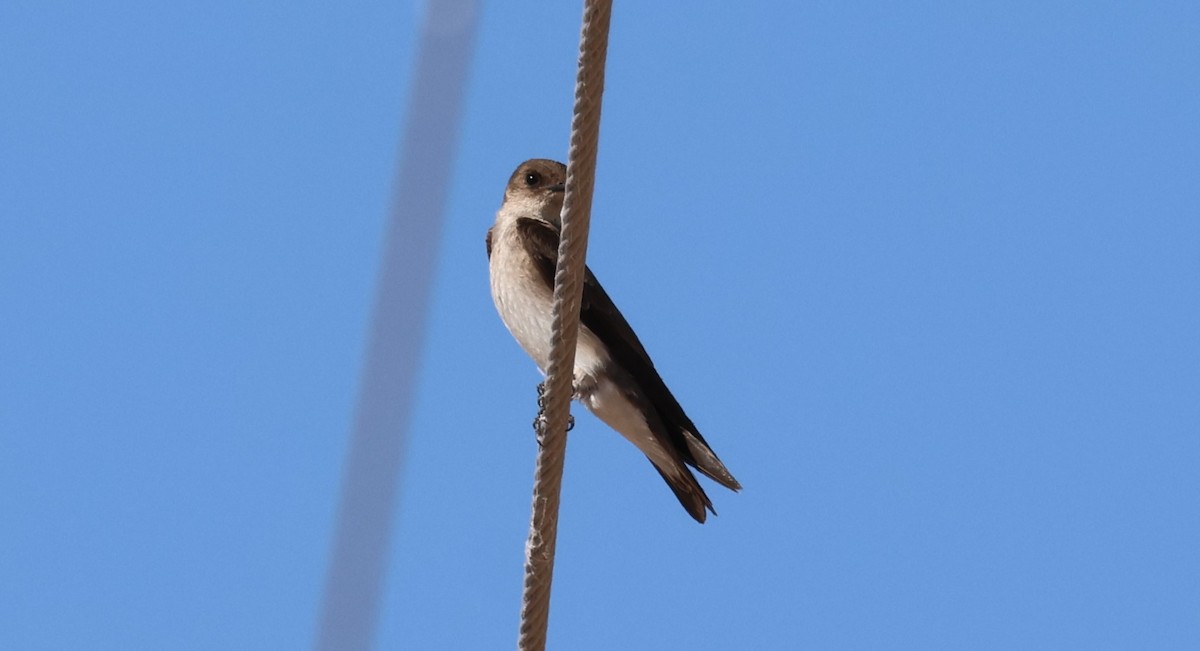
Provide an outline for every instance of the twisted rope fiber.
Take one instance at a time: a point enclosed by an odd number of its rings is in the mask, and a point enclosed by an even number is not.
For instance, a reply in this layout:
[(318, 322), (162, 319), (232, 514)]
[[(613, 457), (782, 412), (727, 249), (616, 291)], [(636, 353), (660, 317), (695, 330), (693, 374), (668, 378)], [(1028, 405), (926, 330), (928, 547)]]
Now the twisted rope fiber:
[(523, 596), (518, 648), (522, 651), (540, 651), (545, 650), (568, 417), (573, 391), (573, 375), (597, 151), (608, 34), (611, 15), (611, 0), (586, 0), (582, 20), (580, 48), (560, 240), (557, 260), (552, 318), (552, 349), (546, 377), (544, 400), (545, 418), (540, 421), (539, 439), (541, 443), (536, 465), (530, 531), (527, 545)]

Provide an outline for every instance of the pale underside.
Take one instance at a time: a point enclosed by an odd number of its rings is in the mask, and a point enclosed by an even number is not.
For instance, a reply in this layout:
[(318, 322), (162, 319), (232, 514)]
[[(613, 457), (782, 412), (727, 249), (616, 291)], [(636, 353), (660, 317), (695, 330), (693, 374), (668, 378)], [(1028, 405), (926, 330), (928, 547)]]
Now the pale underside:
[[(527, 253), (512, 222), (498, 223), (492, 233), (491, 275), (491, 292), (499, 314), (512, 335), (544, 374), (547, 369), (551, 352), (552, 290), (540, 276), (536, 266)], [(649, 427), (642, 412), (626, 395), (610, 375), (611, 360), (599, 338), (589, 329), (580, 324), (574, 370), (575, 397), (596, 416), (631, 442), (662, 470), (670, 472), (681, 466)]]

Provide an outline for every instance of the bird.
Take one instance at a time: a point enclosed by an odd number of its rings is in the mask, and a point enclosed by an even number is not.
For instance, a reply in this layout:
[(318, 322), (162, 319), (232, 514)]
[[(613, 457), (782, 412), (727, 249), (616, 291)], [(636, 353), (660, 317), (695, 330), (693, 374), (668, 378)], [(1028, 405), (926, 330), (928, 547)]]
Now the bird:
[[(585, 269), (573, 382), (574, 397), (603, 422), (634, 444), (651, 462), (691, 517), (704, 524), (708, 511), (716, 515), (711, 501), (689, 466), (732, 491), (741, 491), (741, 486), (709, 446), (666, 385), (638, 337), (589, 268)], [(517, 342), (545, 375), (550, 360), (553, 290), (567, 169), (561, 162), (545, 159), (531, 159), (520, 164), (510, 176), (499, 211), (486, 236), (491, 294), (500, 318)]]

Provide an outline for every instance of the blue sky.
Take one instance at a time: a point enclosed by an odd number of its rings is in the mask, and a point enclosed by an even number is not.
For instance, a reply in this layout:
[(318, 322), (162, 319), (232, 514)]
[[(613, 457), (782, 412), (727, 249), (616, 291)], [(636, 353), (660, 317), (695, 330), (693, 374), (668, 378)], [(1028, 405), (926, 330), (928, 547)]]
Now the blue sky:
[[(550, 634), (551, 648), (1174, 649), (1200, 647), (1200, 119), (1200, 11), (1193, 3), (698, 3), (690, 9), (618, 2), (613, 20), (589, 263), (641, 336), (667, 382), (746, 490), (737, 495), (707, 483), (719, 516), (697, 526), (634, 448), (583, 412), (569, 442)], [(26, 2), (0, 4), (0, 649), (302, 649), (313, 640), (421, 14), (417, 3)], [(528, 157), (566, 158), (580, 6), (489, 2), (483, 8), (445, 222), (377, 639), (379, 648), (510, 649), (515, 641), (535, 444), (530, 428), (538, 374), (498, 321), (488, 294), (483, 240), (512, 167)]]

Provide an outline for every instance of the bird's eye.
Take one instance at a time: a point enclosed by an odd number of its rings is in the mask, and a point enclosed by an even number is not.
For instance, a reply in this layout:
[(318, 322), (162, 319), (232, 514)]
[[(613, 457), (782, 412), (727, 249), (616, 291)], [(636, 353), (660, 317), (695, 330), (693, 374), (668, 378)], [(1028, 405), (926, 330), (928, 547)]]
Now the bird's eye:
[(525, 184), (529, 187), (533, 187), (538, 185), (541, 181), (541, 175), (535, 172), (529, 172), (525, 174), (524, 180)]

